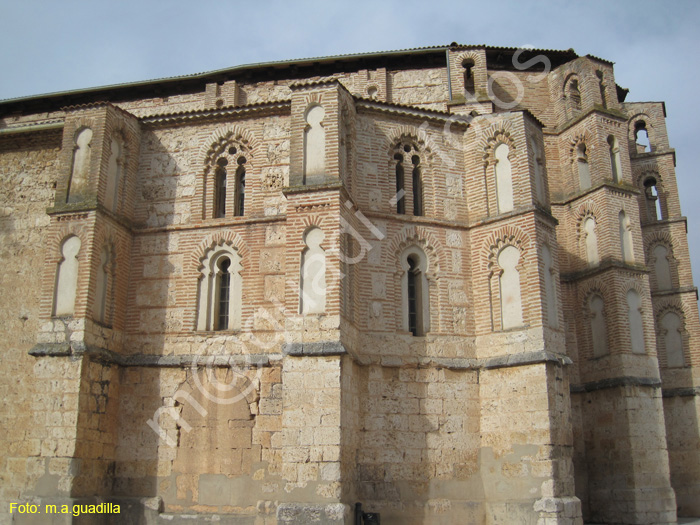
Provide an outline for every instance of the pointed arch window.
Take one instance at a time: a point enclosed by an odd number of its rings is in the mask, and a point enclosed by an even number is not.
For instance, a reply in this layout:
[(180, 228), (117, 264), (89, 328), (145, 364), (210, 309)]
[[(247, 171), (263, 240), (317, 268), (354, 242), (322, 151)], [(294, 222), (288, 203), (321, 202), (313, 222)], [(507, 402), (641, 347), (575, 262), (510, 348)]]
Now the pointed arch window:
[(624, 210), (619, 213), (620, 244), (622, 260), (628, 263), (634, 263), (633, 241), (630, 220)]
[(631, 341), (631, 349), (633, 353), (644, 353), (645, 349), (644, 340), (644, 332), (642, 310), (642, 303), (640, 294), (634, 289), (630, 289), (627, 293), (628, 318), (629, 328), (629, 333)]
[(648, 134), (646, 122), (644, 120), (640, 120), (635, 123), (635, 133), (634, 133), (637, 149), (637, 153), (651, 152), (653, 148), (651, 144), (649, 134)]
[[(409, 142), (395, 144), (393, 155), (396, 194), (390, 202), (395, 203), (397, 214), (406, 214), (406, 209), (412, 210), (414, 216), (424, 216), (425, 210), (423, 175), (423, 166), (421, 162), (421, 155), (413, 144)], [(407, 204), (407, 199), (412, 199)]]
[(667, 367), (682, 367), (685, 365), (683, 345), (683, 322), (680, 316), (674, 312), (667, 312), (662, 317), (660, 323), (660, 335), (663, 341), (666, 353)]

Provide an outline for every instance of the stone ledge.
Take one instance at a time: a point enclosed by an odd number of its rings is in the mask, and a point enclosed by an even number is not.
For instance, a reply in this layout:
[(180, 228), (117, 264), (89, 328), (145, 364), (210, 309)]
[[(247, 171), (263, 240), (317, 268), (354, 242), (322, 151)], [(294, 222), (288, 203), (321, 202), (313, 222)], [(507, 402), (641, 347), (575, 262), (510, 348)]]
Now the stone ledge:
[(171, 367), (180, 368), (190, 366), (209, 366), (218, 367), (235, 366), (243, 368), (261, 367), (270, 366), (271, 361), (277, 361), (282, 357), (278, 354), (223, 355), (204, 356), (196, 354), (174, 355), (165, 356), (137, 354), (124, 356), (105, 349), (79, 342), (72, 343), (41, 343), (34, 346), (28, 353), (35, 357), (76, 357), (87, 356), (106, 364), (113, 364), (124, 367)]
[(283, 346), (283, 354), (291, 356), (335, 356), (347, 354), (347, 351), (343, 345), (343, 344), (338, 341), (327, 341), (323, 342), (295, 343), (285, 343)]
[(662, 397), (666, 398), (677, 397), (687, 397), (700, 396), (700, 387), (682, 387), (680, 388), (674, 388), (662, 389)]
[(629, 377), (621, 377), (609, 378), (577, 385), (571, 385), (570, 392), (575, 393), (591, 392), (599, 390), (614, 388), (618, 387), (635, 386), (654, 388), (661, 388), (661, 381), (655, 378), (628, 376)]

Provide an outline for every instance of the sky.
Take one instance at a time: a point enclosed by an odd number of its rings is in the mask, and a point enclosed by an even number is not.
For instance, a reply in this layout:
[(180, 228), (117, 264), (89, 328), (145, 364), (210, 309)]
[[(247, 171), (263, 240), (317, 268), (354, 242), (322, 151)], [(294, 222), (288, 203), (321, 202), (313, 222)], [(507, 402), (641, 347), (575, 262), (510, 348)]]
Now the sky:
[(77, 1), (0, 0), (0, 99), (190, 74), (252, 63), (457, 43), (502, 46), (531, 46), (542, 49), (573, 49), (580, 55), (591, 54), (614, 62), (616, 83), (631, 90), (626, 101), (666, 101), (668, 137), (677, 154), (677, 175), (682, 211), (688, 218), (689, 240), (696, 282), (700, 282), (700, 182), (695, 166), (700, 166), (700, 137), (695, 126), (700, 120), (698, 97), (700, 52), (700, 2), (693, 0), (660, 1), (640, 0), (589, 0), (582, 2), (531, 0), (426, 1), (404, 0), (305, 1), (163, 0)]

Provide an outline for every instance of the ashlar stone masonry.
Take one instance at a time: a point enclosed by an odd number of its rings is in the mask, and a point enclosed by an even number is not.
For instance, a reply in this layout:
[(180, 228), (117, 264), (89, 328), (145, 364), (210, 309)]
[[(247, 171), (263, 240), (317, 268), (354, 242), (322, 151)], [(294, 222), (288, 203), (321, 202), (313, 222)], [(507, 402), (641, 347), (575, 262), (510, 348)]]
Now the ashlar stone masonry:
[[(109, 523), (354, 524), (356, 502), (388, 524), (661, 524), (700, 514), (700, 326), (686, 237), (662, 102), (629, 103), (609, 61), (573, 52), (455, 45), (239, 67), (212, 73), (0, 102), (0, 393), (0, 523)], [(120, 515), (18, 514), (10, 503), (45, 505), (104, 504), (120, 505)]]

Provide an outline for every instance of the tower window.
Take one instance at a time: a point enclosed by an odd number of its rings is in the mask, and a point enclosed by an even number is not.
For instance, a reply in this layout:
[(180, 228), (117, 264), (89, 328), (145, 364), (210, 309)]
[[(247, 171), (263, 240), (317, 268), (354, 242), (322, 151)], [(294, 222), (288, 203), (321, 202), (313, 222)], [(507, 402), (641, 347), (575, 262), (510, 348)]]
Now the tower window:
[(215, 205), (214, 218), (223, 218), (226, 214), (226, 203), (227, 181), (227, 172), (226, 167), (228, 164), (228, 160), (224, 158), (220, 158), (217, 162), (217, 167), (215, 173)]
[(403, 154), (398, 153), (393, 157), (397, 161), (396, 166), (396, 198), (397, 214), (405, 214), (405, 181), (403, 163)]
[(218, 285), (217, 318), (216, 330), (226, 330), (229, 326), (229, 312), (230, 290), (230, 275), (229, 271), (231, 264), (230, 258), (223, 258), (219, 260), (217, 276)]
[(423, 194), (422, 181), (420, 169), (420, 158), (416, 155), (412, 156), (413, 170), (412, 174), (413, 192), (413, 206), (414, 210), (413, 212), (414, 216), (423, 216)]
[(649, 177), (644, 182), (644, 189), (646, 202), (647, 214), (650, 221), (663, 220), (663, 216), (660, 196), (657, 187), (657, 182), (655, 178)]
[(474, 94), (474, 68), (475, 64), (473, 59), (466, 59), (462, 62), (462, 66), (464, 70), (463, 74), (464, 88), (467, 94)]
[(246, 161), (245, 157), (239, 157), (237, 161), (239, 165), (236, 175), (236, 192), (234, 216), (244, 216), (245, 191), (246, 176), (245, 165)]

